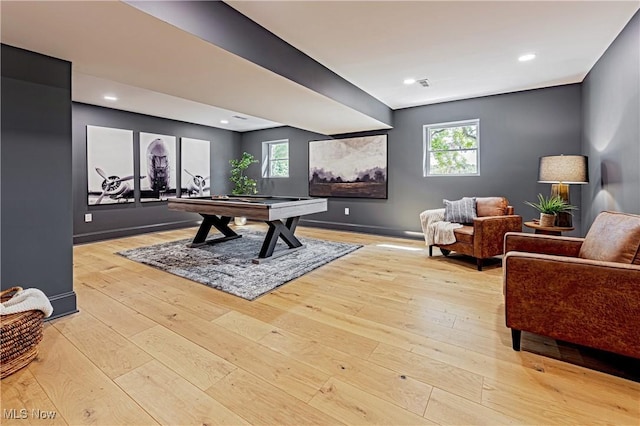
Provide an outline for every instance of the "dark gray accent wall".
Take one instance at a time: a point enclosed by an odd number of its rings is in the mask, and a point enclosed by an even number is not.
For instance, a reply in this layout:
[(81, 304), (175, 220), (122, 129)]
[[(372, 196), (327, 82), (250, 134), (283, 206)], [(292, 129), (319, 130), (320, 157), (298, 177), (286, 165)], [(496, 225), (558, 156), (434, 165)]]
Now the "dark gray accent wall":
[[(157, 202), (117, 204), (92, 206), (87, 205), (86, 125), (90, 125), (125, 129), (134, 131), (134, 168), (139, 174), (139, 132), (146, 132), (176, 136), (178, 143), (177, 156), (180, 157), (180, 137), (187, 137), (211, 141), (211, 187), (213, 194), (229, 193), (231, 189), (229, 160), (240, 156), (240, 134), (232, 131), (95, 106), (78, 103), (73, 103), (73, 228), (74, 242), (79, 243), (194, 225), (201, 219), (200, 215), (168, 210), (166, 202)], [(85, 213), (92, 213), (93, 221), (85, 224), (84, 217)], [(136, 182), (135, 190), (137, 195), (140, 187)], [(179, 179), (181, 173), (177, 173)]]
[(389, 125), (393, 125), (391, 109), (380, 101), (338, 75), (226, 4), (220, 1), (124, 1), (140, 10), (194, 35), (299, 84), (326, 96)]
[(583, 102), (582, 106), (584, 122), (582, 148), (584, 154), (589, 156), (590, 182), (582, 191), (583, 203), (582, 218), (586, 230), (600, 211), (609, 210), (640, 214), (640, 12), (637, 12), (589, 73), (582, 84)]
[[(242, 133), (242, 150), (251, 153), (261, 163), (252, 165), (247, 170), (247, 174), (258, 181), (258, 192), (262, 194), (285, 196), (289, 195), (302, 196), (308, 196), (308, 182), (306, 178), (308, 174), (308, 140), (331, 139), (327, 136), (288, 126)], [(273, 178), (265, 179), (261, 178), (262, 152), (262, 142), (286, 139), (289, 141), (290, 178)]]
[[(528, 200), (535, 200), (537, 193), (550, 194), (550, 184), (537, 184), (538, 158), (545, 155), (579, 154), (581, 146), (581, 98), (580, 85), (576, 84), (398, 110), (394, 112), (394, 129), (387, 131), (389, 153), (388, 162), (389, 196), (387, 200), (347, 199), (340, 198), (330, 199), (328, 212), (305, 218), (307, 224), (385, 234), (421, 236), (418, 214), (424, 210), (443, 207), (443, 198), (458, 199), (464, 196), (506, 196), (526, 221), (539, 215), (523, 203)], [(480, 177), (423, 177), (423, 125), (462, 120), (480, 118)], [(259, 158), (261, 141), (290, 138), (291, 177), (287, 180), (273, 179), (261, 179), (259, 166), (252, 171), (252, 177), (258, 178), (261, 191), (281, 195), (308, 195), (308, 141), (325, 138), (321, 135), (285, 128), (243, 134), (242, 147)], [(572, 203), (580, 207), (580, 188), (572, 185)], [(575, 235), (581, 234), (580, 218), (578, 214), (574, 219)], [(357, 135), (381, 134), (386, 132), (369, 132)], [(343, 214), (346, 207), (350, 208), (350, 216)]]
[(2, 197), (0, 226), (1, 242), (0, 285), (5, 289), (14, 286), (40, 289), (49, 297), (54, 308), (53, 317), (62, 316), (76, 311), (76, 296), (73, 290), (72, 263), (72, 216), (71, 167), (72, 134), (71, 127), (71, 66), (68, 62), (2, 44), (1, 49), (1, 154), (0, 180)]
[[(406, 207), (397, 213), (403, 222), (408, 222), (425, 208), (442, 207), (442, 198), (456, 199), (466, 196), (506, 196), (525, 221), (540, 216), (534, 209), (523, 204), (528, 200), (535, 200), (538, 193), (549, 195), (551, 189), (549, 184), (537, 184), (539, 156), (580, 153), (581, 118), (580, 107), (581, 99), (580, 86), (576, 84), (458, 101), (396, 111), (396, 128), (389, 133), (390, 145), (398, 143), (400, 148), (390, 159), (390, 172), (400, 174), (394, 179), (390, 175), (390, 193)], [(475, 119), (480, 119), (480, 176), (458, 177), (422, 177), (422, 126), (426, 124)], [(580, 188), (574, 185), (571, 189), (571, 202), (580, 207)], [(579, 217), (574, 217), (575, 235), (581, 232)]]

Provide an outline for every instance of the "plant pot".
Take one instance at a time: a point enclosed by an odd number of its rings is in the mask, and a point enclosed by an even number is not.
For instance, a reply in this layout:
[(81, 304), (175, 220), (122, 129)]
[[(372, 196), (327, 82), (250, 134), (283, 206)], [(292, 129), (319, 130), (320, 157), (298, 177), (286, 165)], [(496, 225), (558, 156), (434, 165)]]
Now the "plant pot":
[(547, 227), (553, 227), (555, 224), (556, 215), (550, 214), (540, 213), (540, 220), (539, 222), (540, 226)]
[(238, 226), (242, 226), (246, 224), (247, 220), (247, 218), (245, 217), (234, 217), (234, 224)]

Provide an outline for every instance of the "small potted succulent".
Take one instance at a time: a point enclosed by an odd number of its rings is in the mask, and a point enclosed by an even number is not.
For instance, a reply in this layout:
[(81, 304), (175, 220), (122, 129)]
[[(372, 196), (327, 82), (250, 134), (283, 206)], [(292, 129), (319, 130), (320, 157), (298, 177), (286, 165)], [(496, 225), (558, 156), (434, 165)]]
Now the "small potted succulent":
[(534, 208), (540, 212), (540, 226), (549, 227), (554, 226), (557, 214), (563, 212), (573, 214), (570, 212), (577, 209), (577, 207), (569, 204), (558, 195), (553, 195), (549, 197), (545, 197), (541, 194), (538, 194), (538, 203), (525, 201), (527, 202), (524, 203)]

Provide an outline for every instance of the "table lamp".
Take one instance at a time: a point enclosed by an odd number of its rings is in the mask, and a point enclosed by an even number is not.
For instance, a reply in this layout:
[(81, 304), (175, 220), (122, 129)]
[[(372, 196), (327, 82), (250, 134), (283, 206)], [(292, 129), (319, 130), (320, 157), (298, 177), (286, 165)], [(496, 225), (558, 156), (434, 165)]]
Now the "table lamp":
[[(588, 157), (577, 155), (559, 155), (557, 156), (548, 156), (540, 157), (538, 183), (552, 183), (551, 194), (553, 196), (557, 195), (570, 205), (569, 184), (588, 184)], [(565, 227), (572, 227), (572, 215), (568, 212), (558, 214), (556, 221), (556, 226)]]

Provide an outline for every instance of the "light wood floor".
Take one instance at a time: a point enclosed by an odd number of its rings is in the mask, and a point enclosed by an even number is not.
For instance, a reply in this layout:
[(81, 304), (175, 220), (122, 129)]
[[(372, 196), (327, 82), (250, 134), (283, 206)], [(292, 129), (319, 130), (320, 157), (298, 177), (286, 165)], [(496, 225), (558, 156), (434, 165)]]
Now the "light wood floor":
[[(346, 424), (418, 425), (423, 424), (637, 424), (640, 418), (640, 384), (553, 358), (560, 349), (553, 342), (525, 334), (522, 353), (512, 351), (509, 332), (504, 325), (500, 263), (492, 263), (482, 272), (475, 271), (475, 262), (428, 255), (423, 242), (317, 229), (299, 228), (300, 235), (360, 243), (365, 247), (301, 277), (252, 302), (247, 301), (114, 255), (118, 250), (194, 236), (195, 229), (165, 232), (74, 247), (74, 288), (78, 296), (80, 313), (46, 324), (39, 356), (29, 367), (1, 381), (3, 424), (103, 424), (108, 425), (163, 424), (257, 424), (261, 425)], [(6, 410), (29, 410), (26, 420), (8, 420)], [(40, 420), (33, 417), (33, 409), (57, 413), (54, 419)], [(526, 348), (550, 355), (537, 355)]]

